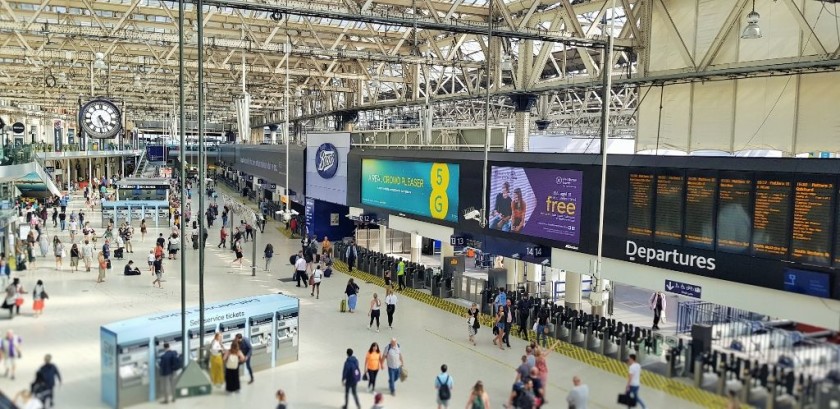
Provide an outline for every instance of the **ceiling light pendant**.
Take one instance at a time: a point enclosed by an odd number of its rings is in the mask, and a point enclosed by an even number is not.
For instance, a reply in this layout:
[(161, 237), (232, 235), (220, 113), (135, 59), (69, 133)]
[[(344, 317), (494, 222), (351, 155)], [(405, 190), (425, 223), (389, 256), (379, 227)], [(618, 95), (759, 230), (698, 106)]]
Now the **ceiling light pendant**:
[(133, 84), (133, 88), (143, 88), (143, 86), (140, 75), (135, 75), (134, 77)]
[(95, 60), (92, 66), (96, 69), (103, 69), (107, 68), (107, 65), (104, 60), (104, 53), (98, 52), (96, 52), (94, 56)]
[(753, 7), (751, 12), (747, 16), (747, 26), (744, 30), (741, 36), (742, 39), (757, 39), (762, 38), (761, 30), (759, 24), (760, 14), (755, 11), (755, 0), (753, 0)]

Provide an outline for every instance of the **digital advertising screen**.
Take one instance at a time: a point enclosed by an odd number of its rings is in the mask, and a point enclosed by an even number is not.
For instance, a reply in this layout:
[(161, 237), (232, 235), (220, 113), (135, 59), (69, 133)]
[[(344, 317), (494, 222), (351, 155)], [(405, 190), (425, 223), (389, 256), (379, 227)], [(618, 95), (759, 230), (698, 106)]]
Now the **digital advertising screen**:
[(581, 171), (492, 166), (491, 173), (489, 197), (488, 228), (492, 229), (538, 237), (578, 245), (580, 240), (580, 231), (583, 190), (583, 175)]
[(435, 219), (458, 222), (459, 200), (459, 182), (460, 170), (457, 164), (423, 162), (397, 161), (364, 158), (362, 162), (362, 177), (361, 200), (362, 204)]

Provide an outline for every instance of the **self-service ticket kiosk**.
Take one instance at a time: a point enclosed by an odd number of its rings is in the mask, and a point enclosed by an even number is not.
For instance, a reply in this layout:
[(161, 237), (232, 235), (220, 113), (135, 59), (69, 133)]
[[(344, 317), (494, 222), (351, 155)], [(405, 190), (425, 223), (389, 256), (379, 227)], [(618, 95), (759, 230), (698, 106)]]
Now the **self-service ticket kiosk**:
[[(199, 356), (199, 349), (202, 348), (199, 328), (193, 328), (188, 331), (189, 342), (190, 360), (197, 361)], [(209, 345), (216, 331), (216, 325), (205, 325), (204, 341), (205, 345)]]
[(122, 343), (117, 344), (118, 380), (118, 392), (120, 407), (124, 407), (148, 401), (150, 377), (149, 348), (148, 339)]
[(264, 315), (256, 316), (249, 318), (250, 340), (252, 347), (252, 356), (251, 361), (252, 369), (257, 371), (271, 367), (271, 362), (272, 352), (271, 348), (273, 339), (272, 335), (272, 331), (274, 314), (266, 314)]
[[(259, 370), (298, 360), (299, 299), (279, 294), (269, 294), (225, 301), (204, 306), (205, 329), (203, 346), (199, 329), (199, 308), (187, 308), (185, 317), (177, 310), (128, 319), (103, 325), (100, 330), (101, 373), (101, 400), (112, 408), (122, 408), (158, 399), (163, 389), (158, 383), (159, 376), (158, 359), (163, 352), (163, 343), (170, 343), (170, 349), (181, 354), (186, 340), (188, 361), (197, 361), (200, 349), (209, 345), (217, 328), (223, 336), (222, 342), (228, 348), (237, 334), (249, 336), (253, 345), (252, 368)], [(193, 362), (185, 362), (185, 368), (176, 381), (176, 393), (179, 398), (209, 394), (213, 390), (205, 368), (201, 368)], [(182, 318), (186, 318), (187, 324), (186, 339), (182, 339)]]
[(278, 311), (276, 314), (277, 323), (276, 350), (276, 356), (275, 360), (277, 364), (282, 364), (297, 361), (299, 344), (298, 333), (298, 309), (293, 310)]

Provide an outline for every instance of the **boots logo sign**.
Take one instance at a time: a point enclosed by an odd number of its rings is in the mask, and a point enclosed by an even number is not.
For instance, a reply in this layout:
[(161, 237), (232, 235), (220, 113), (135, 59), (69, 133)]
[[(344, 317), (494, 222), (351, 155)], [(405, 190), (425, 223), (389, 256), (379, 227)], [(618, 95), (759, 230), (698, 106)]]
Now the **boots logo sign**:
[(318, 148), (315, 157), (315, 165), (317, 173), (324, 179), (330, 179), (337, 173), (339, 161), (337, 148), (332, 143), (323, 143)]
[(647, 264), (667, 265), (669, 264), (677, 266), (696, 268), (711, 271), (716, 270), (716, 260), (713, 258), (691, 254), (684, 253), (677, 249), (665, 250), (640, 245), (630, 239), (626, 241), (625, 253), (629, 261)]

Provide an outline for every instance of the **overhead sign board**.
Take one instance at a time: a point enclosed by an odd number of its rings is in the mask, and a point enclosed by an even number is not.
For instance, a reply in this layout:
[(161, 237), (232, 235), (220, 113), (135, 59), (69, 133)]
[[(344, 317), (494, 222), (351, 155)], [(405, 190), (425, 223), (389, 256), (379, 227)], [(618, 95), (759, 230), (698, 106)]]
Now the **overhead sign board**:
[(25, 128), (24, 124), (20, 122), (17, 122), (12, 125), (12, 129), (13, 133), (18, 134), (22, 134), (25, 132)]
[(694, 298), (701, 299), (702, 287), (694, 285), (671, 280), (665, 280), (665, 285), (664, 287), (666, 292), (671, 293), (682, 295)]

